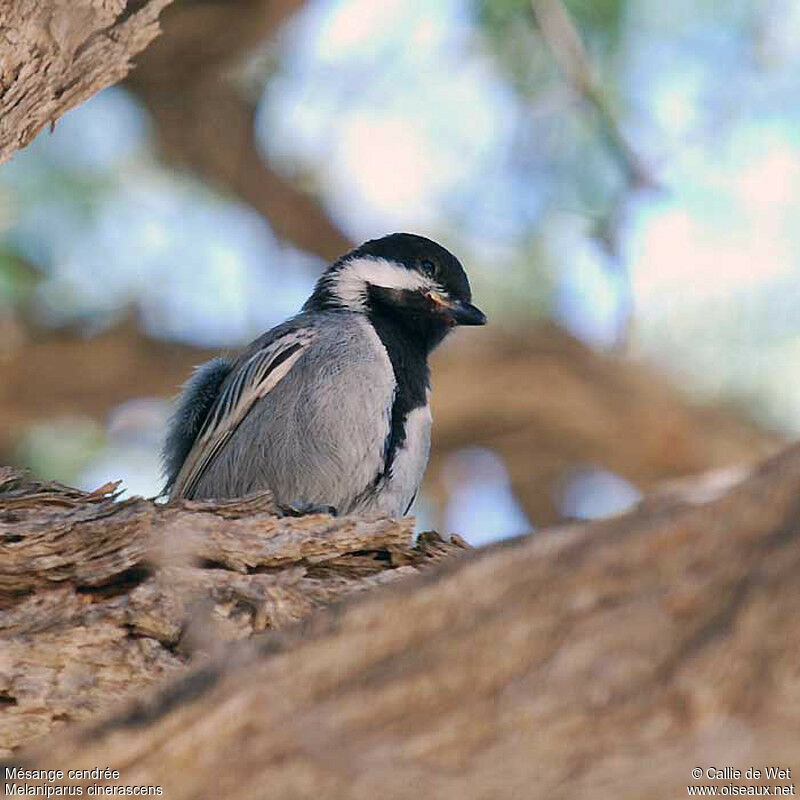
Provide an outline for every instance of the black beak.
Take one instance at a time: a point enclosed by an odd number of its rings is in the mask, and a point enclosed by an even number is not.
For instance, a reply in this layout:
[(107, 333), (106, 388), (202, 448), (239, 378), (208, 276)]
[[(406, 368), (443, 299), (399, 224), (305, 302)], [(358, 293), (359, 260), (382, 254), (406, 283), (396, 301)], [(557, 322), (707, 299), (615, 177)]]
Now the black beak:
[(458, 325), (475, 326), (485, 325), (487, 321), (486, 315), (477, 307), (469, 303), (457, 301), (449, 304), (446, 312), (452, 319), (454, 323)]

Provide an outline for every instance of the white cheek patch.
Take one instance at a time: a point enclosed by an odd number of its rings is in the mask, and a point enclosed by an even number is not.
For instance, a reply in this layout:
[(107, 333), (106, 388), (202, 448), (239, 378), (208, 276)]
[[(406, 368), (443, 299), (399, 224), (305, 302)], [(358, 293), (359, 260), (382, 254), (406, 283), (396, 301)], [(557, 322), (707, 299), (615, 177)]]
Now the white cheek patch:
[(443, 291), (437, 284), (420, 273), (388, 260), (380, 258), (365, 257), (347, 261), (333, 281), (332, 290), (336, 297), (349, 309), (360, 310), (365, 307), (367, 284), (390, 289), (409, 290)]

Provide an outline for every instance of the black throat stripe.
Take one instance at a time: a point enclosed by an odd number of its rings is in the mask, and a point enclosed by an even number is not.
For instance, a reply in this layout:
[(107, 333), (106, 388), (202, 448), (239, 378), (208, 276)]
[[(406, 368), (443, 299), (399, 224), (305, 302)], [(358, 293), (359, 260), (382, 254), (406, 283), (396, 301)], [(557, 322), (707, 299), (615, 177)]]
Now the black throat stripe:
[(399, 448), (406, 442), (406, 422), (411, 410), (427, 405), (427, 394), (429, 386), (429, 369), (427, 361), (427, 348), (421, 344), (415, 344), (412, 338), (391, 316), (375, 311), (369, 314), (369, 319), (385, 347), (392, 366), (396, 383), (396, 391), (391, 413), (390, 428), (384, 448), (384, 464), (383, 473), (378, 479), (390, 476), (395, 457)]

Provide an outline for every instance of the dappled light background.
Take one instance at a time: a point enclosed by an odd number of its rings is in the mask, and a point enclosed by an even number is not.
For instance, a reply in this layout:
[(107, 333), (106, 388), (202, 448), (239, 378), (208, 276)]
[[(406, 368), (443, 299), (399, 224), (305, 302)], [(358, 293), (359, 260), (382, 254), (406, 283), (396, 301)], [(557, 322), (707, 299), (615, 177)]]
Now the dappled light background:
[[(723, 405), (767, 431), (795, 437), (800, 424), (800, 5), (790, 2), (677, 2), (668, 7), (653, 0), (571, 0), (564, 5), (513, 0), (308, 0), (258, 43), (242, 49), (225, 79), (251, 111), (253, 147), (280, 183), (316, 201), (320, 214), (342, 239), (356, 242), (398, 229), (435, 237), (459, 255), (496, 332), (525, 341), (543, 320), (552, 320), (593, 351), (659, 372), (700, 406)], [(185, 353), (186, 370), (218, 349), (240, 346), (299, 308), (331, 253), (281, 231), (252, 195), (166, 148), (136, 72), (130, 84), (111, 88), (75, 109), (0, 169), (0, 362), (25, 370), (26, 347), (67, 337), (88, 343), (116, 330), (147, 337), (154, 352)], [(61, 410), (55, 372), (51, 398), (38, 398), (36, 419), (5, 413), (1, 459), (88, 489), (121, 477), (128, 492), (154, 495), (160, 490), (158, 450), (176, 379), (155, 394), (131, 390), (123, 403)], [(435, 459), (436, 469), (415, 509), (421, 526), (456, 531), (475, 544), (531, 530), (551, 519), (537, 519), (506, 456), (489, 444), (485, 417), (463, 417), (463, 436)], [(619, 513), (638, 501), (646, 486), (589, 453), (553, 475), (538, 465), (560, 519), (589, 518)], [(483, 331), (471, 331), (447, 344), (442, 360), (477, 349)], [(219, 141), (235, 162), (244, 145), (226, 129), (225, 106), (219, 106)], [(563, 28), (547, 22), (555, 8), (584, 43), (577, 59)], [(525, 396), (534, 384), (510, 379), (505, 391)], [(560, 431), (539, 433), (551, 449)], [(160, 46), (167, 47), (173, 30), (167, 24)], [(470, 379), (479, 388), (486, 375), (476, 372)], [(538, 439), (528, 445), (533, 465)]]

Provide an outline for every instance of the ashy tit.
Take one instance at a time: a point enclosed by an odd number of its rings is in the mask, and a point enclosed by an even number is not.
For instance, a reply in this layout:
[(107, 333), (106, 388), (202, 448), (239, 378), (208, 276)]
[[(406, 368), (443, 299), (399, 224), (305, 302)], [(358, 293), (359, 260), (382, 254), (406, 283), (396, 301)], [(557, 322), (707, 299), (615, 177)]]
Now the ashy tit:
[(428, 459), (431, 423), (428, 356), (455, 325), (484, 325), (487, 317), (471, 303), (471, 287), (458, 258), (434, 241), (410, 233), (397, 233), (367, 242), (339, 259), (323, 273), (299, 314), (257, 338), (236, 358), (217, 358), (198, 368), (185, 386), (169, 426), (164, 451), (166, 490), (172, 498), (231, 498), (268, 488), (279, 506), (301, 511), (326, 508), (341, 514), (359, 511), (399, 516), (407, 513), (417, 494)]

